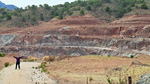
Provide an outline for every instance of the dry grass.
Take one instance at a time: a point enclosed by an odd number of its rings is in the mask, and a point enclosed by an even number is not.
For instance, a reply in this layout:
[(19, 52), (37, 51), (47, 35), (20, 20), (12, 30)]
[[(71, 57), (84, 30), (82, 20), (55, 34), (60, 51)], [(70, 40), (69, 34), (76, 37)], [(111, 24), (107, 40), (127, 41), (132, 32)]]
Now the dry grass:
[(56, 60), (55, 56), (45, 56), (42, 58), (42, 62), (43, 61), (51, 62)]
[[(64, 59), (60, 61), (55, 61), (51, 63), (46, 65), (48, 70), (50, 71), (50, 75), (57, 79), (59, 79), (61, 84), (65, 84), (67, 83), (69, 84), (71, 82), (81, 84), (86, 83), (87, 79), (92, 77), (93, 80), (92, 81), (91, 80), (92, 84), (99, 84), (97, 83), (104, 84), (108, 84), (106, 75), (110, 74), (110, 79), (111, 79), (116, 82), (119, 82), (119, 78), (121, 79), (120, 81), (124, 79), (126, 76), (130, 76), (134, 78), (133, 80), (134, 82), (138, 80), (140, 76), (141, 75), (150, 71), (150, 67), (146, 66), (136, 65), (131, 65), (133, 61), (139, 61), (143, 64), (150, 64), (149, 59), (150, 61), (150, 56), (141, 56), (134, 58), (127, 58), (117, 57), (99, 56), (82, 56), (84, 57), (79, 57), (69, 58), (69, 61), (68, 59)], [(120, 74), (121, 73), (123, 74)]]

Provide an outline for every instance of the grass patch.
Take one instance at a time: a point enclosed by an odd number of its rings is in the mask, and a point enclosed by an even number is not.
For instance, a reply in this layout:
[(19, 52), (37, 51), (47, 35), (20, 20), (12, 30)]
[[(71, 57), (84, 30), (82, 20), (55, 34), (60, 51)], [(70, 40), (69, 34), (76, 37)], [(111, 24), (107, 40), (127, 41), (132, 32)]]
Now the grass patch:
[(31, 60), (28, 60), (28, 62), (32, 62), (37, 61), (33, 59), (29, 59)]
[(7, 67), (10, 65), (9, 62), (7, 62), (4, 64), (6, 68)]
[(28, 59), (30, 60), (24, 59), (23, 62), (34, 62), (38, 60), (32, 59)]
[(25, 60), (24, 58), (23, 62), (27, 62), (26, 58)]
[(120, 84), (127, 84), (128, 77), (132, 77), (132, 79), (133, 83), (134, 83), (139, 80), (139, 79), (141, 75), (146, 73), (150, 73), (150, 67), (144, 66), (140, 66), (128, 67), (122, 66), (122, 70), (118, 70), (117, 72), (117, 70), (115, 71), (110, 69), (110, 72), (106, 74), (109, 74), (105, 76), (107, 77), (107, 82), (110, 84), (115, 84), (113, 83)]
[(42, 70), (41, 72), (47, 72), (46, 66), (46, 62), (42, 62), (40, 66), (38, 67), (43, 69)]
[(143, 37), (142, 41), (146, 41)]
[(5, 53), (0, 53), (0, 57), (4, 57), (5, 55)]

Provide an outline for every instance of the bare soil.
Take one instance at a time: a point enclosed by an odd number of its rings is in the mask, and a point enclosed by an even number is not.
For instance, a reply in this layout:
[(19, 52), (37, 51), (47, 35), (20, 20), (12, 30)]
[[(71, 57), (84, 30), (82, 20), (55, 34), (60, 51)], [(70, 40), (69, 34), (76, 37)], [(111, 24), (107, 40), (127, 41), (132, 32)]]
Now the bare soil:
[[(50, 75), (54, 77), (56, 79), (58, 79), (60, 84), (69, 84), (73, 83), (78, 84), (86, 84), (87, 82), (87, 77), (88, 79), (92, 78), (93, 79), (91, 84), (108, 84), (106, 75), (110, 75), (110, 71), (112, 75), (112, 76), (110, 77), (115, 78), (119, 77), (118, 73), (114, 74), (112, 74), (116, 72), (116, 71), (121, 69), (123, 71), (124, 68), (129, 69), (129, 71), (136, 67), (140, 67), (142, 65), (138, 64), (136, 66), (132, 65), (135, 62), (139, 62), (143, 64), (150, 64), (150, 56), (141, 56), (133, 58), (120, 57), (116, 57), (98, 56), (82, 56), (84, 57), (80, 57), (68, 58), (60, 61), (56, 61), (49, 64), (47, 64), (47, 68), (50, 72)], [(136, 76), (139, 76), (138, 78), (133, 81), (136, 82), (140, 76), (140, 75), (147, 72), (147, 69), (150, 70), (150, 67), (148, 66), (142, 66), (143, 72), (138, 72)], [(137, 72), (138, 70), (140, 68), (137, 68)], [(149, 67), (145, 69), (145, 67)], [(116, 81), (118, 81), (117, 79)]]

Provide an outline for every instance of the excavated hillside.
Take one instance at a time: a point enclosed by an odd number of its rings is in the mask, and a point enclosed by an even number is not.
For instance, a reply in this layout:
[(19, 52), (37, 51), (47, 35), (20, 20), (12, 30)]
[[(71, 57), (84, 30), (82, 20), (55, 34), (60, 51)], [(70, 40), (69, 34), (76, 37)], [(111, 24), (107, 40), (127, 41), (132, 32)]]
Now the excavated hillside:
[(150, 38), (150, 20), (150, 15), (136, 15), (125, 17), (119, 20), (115, 21), (111, 23), (105, 23), (90, 15), (86, 15), (84, 16), (75, 16), (71, 17), (61, 20), (51, 20), (51, 21), (37, 26), (26, 28), (12, 28), (4, 29), (0, 31), (0, 52), (10, 53), (14, 53), (19, 52), (20, 55), (29, 56), (33, 56), (40, 57), (52, 55), (57, 56), (69, 55), (70, 56), (92, 55), (101, 55), (122, 56), (126, 56), (135, 55), (135, 56), (143, 54), (149, 55), (150, 43), (149, 36)]

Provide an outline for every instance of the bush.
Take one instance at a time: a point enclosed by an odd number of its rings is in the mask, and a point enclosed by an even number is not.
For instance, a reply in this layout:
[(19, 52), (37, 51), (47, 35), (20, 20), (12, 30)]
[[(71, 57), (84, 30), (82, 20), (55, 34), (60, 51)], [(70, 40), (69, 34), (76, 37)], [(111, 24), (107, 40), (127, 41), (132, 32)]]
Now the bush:
[(4, 57), (5, 55), (5, 53), (0, 53), (0, 57)]
[(144, 39), (142, 39), (142, 41), (147, 41)]
[(45, 61), (52, 61), (50, 62), (55, 61), (55, 56), (50, 56), (47, 58), (45, 58)]
[(42, 72), (47, 72), (47, 69), (43, 68), (42, 67)]
[(134, 55), (130, 55), (130, 58), (134, 58)]
[(127, 12), (129, 12), (133, 10), (131, 9), (133, 8), (129, 7), (127, 8)]
[(110, 55), (106, 55), (109, 57), (110, 57)]
[(28, 61), (24, 59), (23, 62), (24, 62)]
[(35, 22), (36, 22), (36, 18), (34, 17), (32, 17), (32, 21)]
[(30, 60), (27, 61), (29, 62), (34, 62), (35, 60), (34, 59), (30, 59)]
[(42, 62), (39, 68), (45, 68), (46, 66), (45, 67), (46, 62)]
[(7, 20), (11, 20), (12, 18), (12, 16), (10, 15), (8, 15), (6, 16)]
[(46, 62), (42, 62), (39, 68), (42, 68), (42, 71), (40, 72), (47, 72), (47, 69), (45, 68), (46, 66)]
[(90, 8), (92, 7), (88, 5), (87, 7), (86, 5), (86, 9), (89, 11), (93, 10)]
[(110, 7), (106, 7), (105, 11), (108, 12), (110, 11)]
[(70, 12), (70, 10), (65, 11), (67, 12), (67, 14), (71, 16), (73, 13), (74, 12)]
[(93, 79), (90, 75), (89, 81), (92, 82), (93, 80)]
[(44, 18), (44, 17), (42, 13), (40, 15), (40, 20), (42, 20), (43, 22)]
[(112, 80), (109, 78), (107, 78), (107, 82), (110, 84), (112, 84)]
[(63, 14), (59, 14), (58, 20), (59, 18), (60, 20), (63, 19)]
[(81, 10), (80, 13), (81, 16), (85, 14), (84, 10)]
[(145, 5), (147, 4), (142, 4), (141, 7), (141, 9), (147, 9), (149, 8)]
[(8, 67), (10, 65), (7, 61), (4, 65), (6, 66), (4, 67)]
[(25, 22), (25, 18), (23, 16), (22, 18), (22, 22)]

